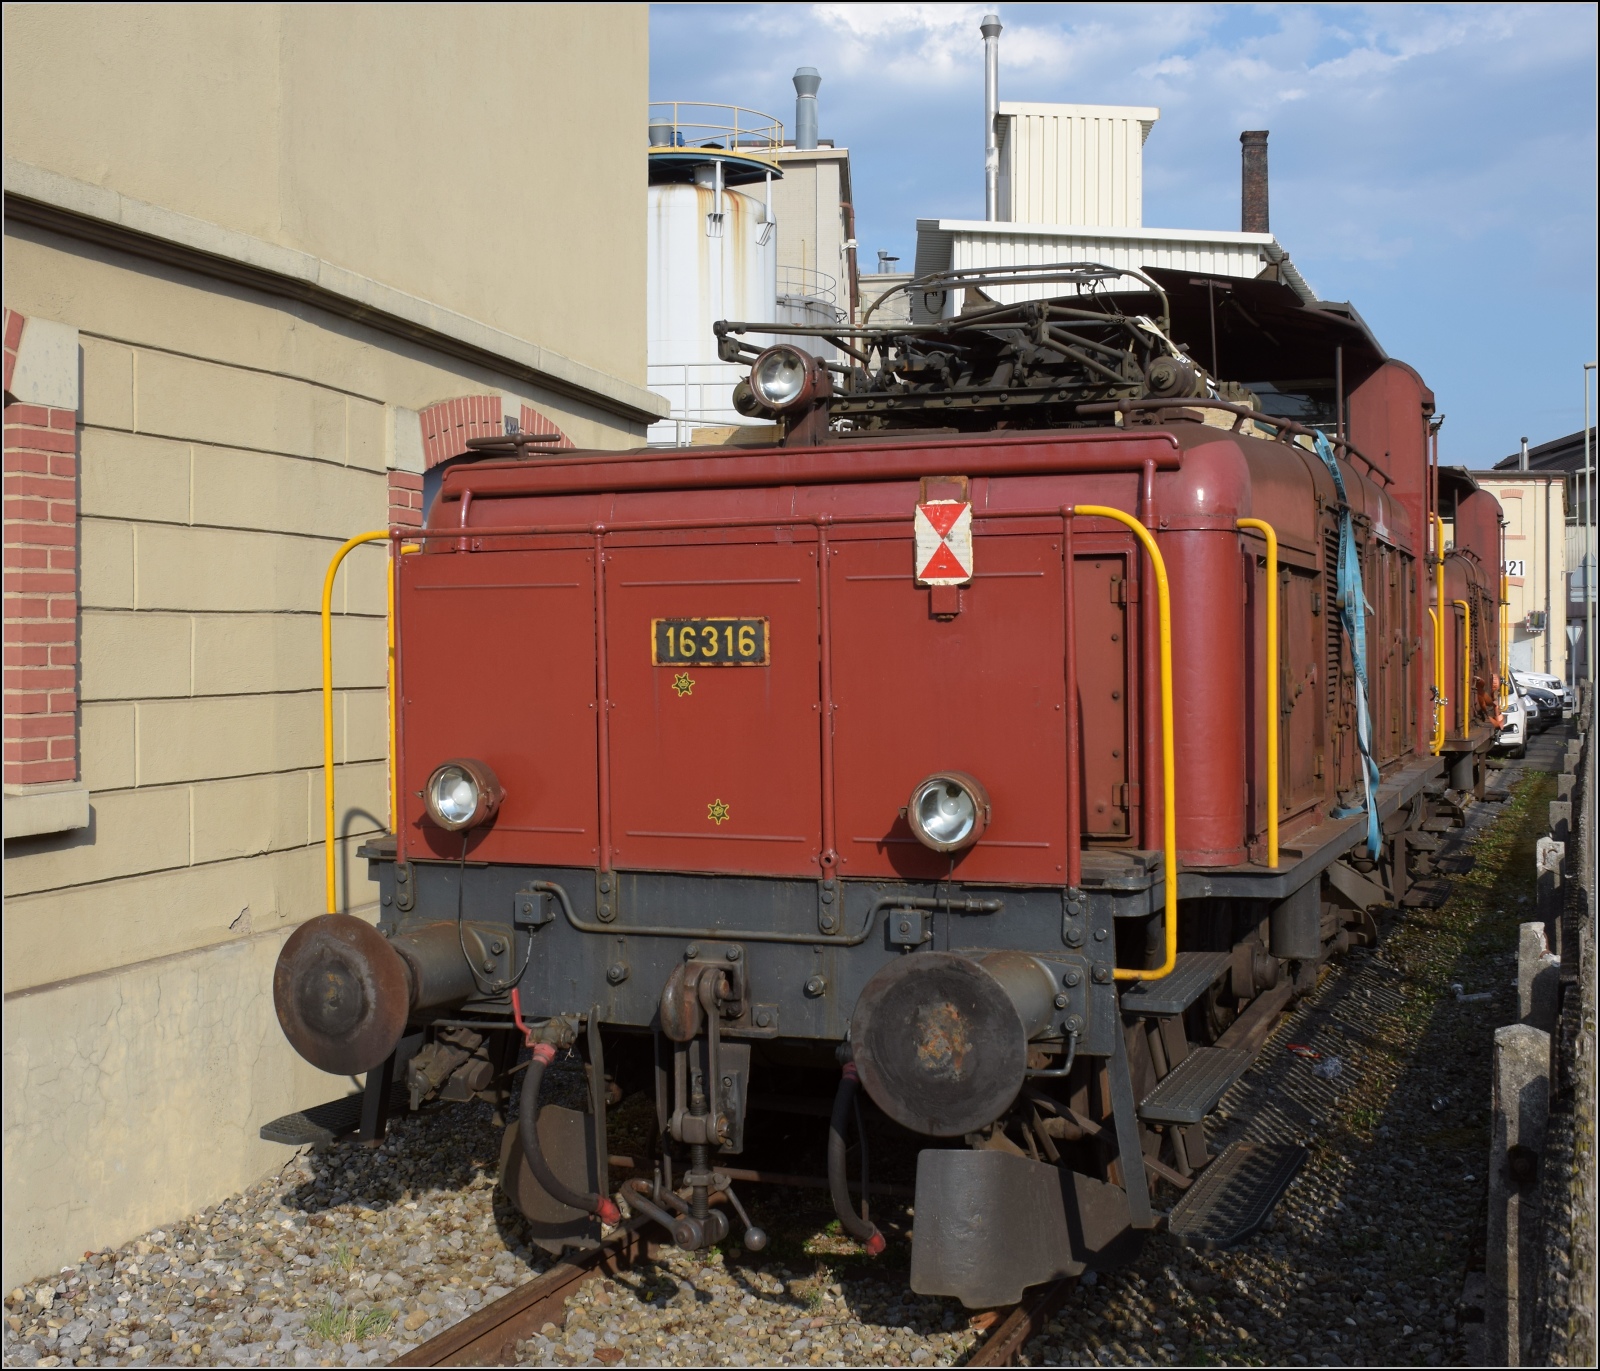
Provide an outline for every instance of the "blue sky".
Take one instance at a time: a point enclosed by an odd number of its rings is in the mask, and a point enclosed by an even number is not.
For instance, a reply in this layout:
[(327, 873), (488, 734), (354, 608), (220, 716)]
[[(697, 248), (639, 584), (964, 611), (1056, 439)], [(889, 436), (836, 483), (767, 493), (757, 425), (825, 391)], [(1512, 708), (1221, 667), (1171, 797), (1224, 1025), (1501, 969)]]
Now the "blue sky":
[(1479, 466), (1512, 452), (1524, 433), (1535, 443), (1581, 428), (1583, 362), (1596, 356), (1596, 6), (1588, 4), (1248, 5), (1082, 3), (1023, 5), (906, 4), (652, 5), (651, 98), (741, 103), (793, 121), (795, 66), (820, 69), (820, 133), (851, 149), (862, 266), (869, 269), (881, 247), (912, 262), (916, 217), (982, 218), (982, 13), (995, 9), (1002, 17), (1002, 99), (1156, 105), (1162, 115), (1146, 145), (1144, 223), (1157, 227), (1239, 228), (1239, 130), (1270, 128), (1271, 227), (1322, 298), (1352, 300), (1390, 353), (1415, 365), (1438, 394), (1445, 460)]

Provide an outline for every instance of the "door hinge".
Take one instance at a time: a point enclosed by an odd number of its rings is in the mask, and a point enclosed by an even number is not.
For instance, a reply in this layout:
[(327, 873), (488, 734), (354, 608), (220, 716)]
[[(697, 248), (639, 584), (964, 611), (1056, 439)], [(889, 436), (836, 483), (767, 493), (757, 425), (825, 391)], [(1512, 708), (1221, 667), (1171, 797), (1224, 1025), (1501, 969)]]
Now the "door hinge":
[(1129, 782), (1116, 784), (1113, 788), (1113, 804), (1124, 809), (1131, 809), (1139, 806), (1140, 788), (1138, 783)]

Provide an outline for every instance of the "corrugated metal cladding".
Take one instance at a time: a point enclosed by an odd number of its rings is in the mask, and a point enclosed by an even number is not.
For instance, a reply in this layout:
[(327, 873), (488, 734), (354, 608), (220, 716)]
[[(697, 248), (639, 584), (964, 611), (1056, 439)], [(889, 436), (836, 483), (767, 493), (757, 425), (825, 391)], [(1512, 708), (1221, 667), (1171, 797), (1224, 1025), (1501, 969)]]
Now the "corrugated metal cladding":
[(1001, 103), (999, 217), (1013, 222), (1138, 228), (1142, 223), (1142, 146), (1160, 112), (1153, 107)]
[[(1267, 248), (1275, 242), (1271, 235), (1183, 230), (1109, 230), (1031, 227), (1008, 223), (977, 221), (919, 220), (916, 271), (919, 276), (936, 271), (1079, 262), (1131, 268), (1162, 267), (1208, 275), (1256, 278), (1267, 263)], [(982, 288), (991, 297), (1005, 303), (1073, 293), (1073, 288), (1058, 282), (1015, 286), (987, 285)], [(941, 299), (922, 300), (914, 295), (910, 306), (917, 322), (929, 322)], [(945, 307), (952, 314), (960, 307), (952, 300)], [(1138, 288), (1130, 279), (1125, 288)]]

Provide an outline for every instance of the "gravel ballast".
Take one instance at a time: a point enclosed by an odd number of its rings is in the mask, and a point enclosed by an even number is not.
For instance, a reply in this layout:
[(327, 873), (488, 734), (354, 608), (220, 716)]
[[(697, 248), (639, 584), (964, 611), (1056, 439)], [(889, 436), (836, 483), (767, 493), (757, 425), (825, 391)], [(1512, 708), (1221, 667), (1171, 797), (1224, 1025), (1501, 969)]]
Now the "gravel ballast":
[(350, 1146), (290, 1157), (281, 1173), (226, 1202), (114, 1251), (93, 1253), (55, 1276), (8, 1292), (5, 1301), (5, 1362), (17, 1366), (164, 1364), (199, 1365), (363, 1365), (383, 1363), (547, 1267), (548, 1257), (524, 1244), (520, 1219), (498, 1195), (494, 1184), (500, 1137), (487, 1106), (460, 1104), (397, 1120), (377, 1148)]
[[(1021, 1357), (1025, 1364), (1459, 1365), (1467, 1355), (1458, 1305), (1464, 1274), (1480, 1262), (1492, 1028), (1515, 1018), (1516, 924), (1529, 913), (1532, 838), (1551, 782), (1529, 773), (1510, 803), (1476, 809), (1467, 847), (1478, 860), (1442, 909), (1410, 911), (1387, 928), (1380, 949), (1354, 953), (1296, 1008), (1208, 1126), (1218, 1147), (1237, 1136), (1296, 1139), (1311, 1155), (1264, 1232), (1232, 1252), (1196, 1253), (1157, 1232), (1130, 1269), (1084, 1279)], [(226, 1203), (6, 1294), (3, 1355), (7, 1365), (372, 1365), (386, 1362), (550, 1266), (494, 1186), (500, 1138), (486, 1105), (438, 1105), (395, 1121), (380, 1147), (347, 1146), (290, 1156), (281, 1172)], [(879, 1275), (827, 1219), (826, 1200), (816, 1193), (745, 1187), (744, 1198), (774, 1237), (769, 1251), (686, 1254), (673, 1249), (625, 1274), (589, 1280), (555, 1319), (519, 1344), (518, 1361), (542, 1365), (951, 1365), (967, 1357), (990, 1320), (951, 1300), (919, 1298), (906, 1287), (907, 1245), (892, 1242)], [(1339, 1074), (1324, 1080), (1289, 1042), (1341, 1060)], [(1457, 1000), (1452, 983), (1493, 994), (1489, 1001)]]

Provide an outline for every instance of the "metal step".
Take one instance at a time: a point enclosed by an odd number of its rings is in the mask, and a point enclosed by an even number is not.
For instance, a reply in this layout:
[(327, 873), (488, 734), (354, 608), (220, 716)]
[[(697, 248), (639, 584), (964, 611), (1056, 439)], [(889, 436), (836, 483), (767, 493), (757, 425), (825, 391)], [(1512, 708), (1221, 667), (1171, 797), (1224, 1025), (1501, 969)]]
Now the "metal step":
[(1294, 1144), (1238, 1141), (1229, 1146), (1211, 1163), (1174, 1207), (1169, 1218), (1169, 1232), (1185, 1245), (1202, 1250), (1215, 1250), (1234, 1246), (1251, 1236), (1262, 1226), (1307, 1157), (1307, 1149)]
[(1436, 868), (1441, 872), (1452, 875), (1466, 874), (1475, 867), (1476, 858), (1474, 854), (1457, 852), (1440, 855), (1435, 861)]
[(1139, 1106), (1139, 1115), (1145, 1122), (1176, 1124), (1199, 1124), (1223, 1094), (1248, 1068), (1254, 1056), (1249, 1050), (1197, 1047), (1174, 1070), (1160, 1080)]
[(1140, 982), (1121, 996), (1121, 1007), (1125, 1013), (1162, 1016), (1181, 1014), (1207, 991), (1210, 986), (1228, 971), (1232, 953), (1222, 952), (1179, 952), (1174, 972), (1158, 980)]
[[(260, 1127), (259, 1135), (262, 1140), (293, 1146), (325, 1145), (360, 1128), (363, 1093), (359, 1092), (283, 1116)], [(389, 1116), (393, 1118), (406, 1112), (409, 1105), (409, 1094), (400, 1084), (392, 1087), (389, 1104)]]
[(1414, 882), (1411, 888), (1400, 902), (1402, 906), (1410, 908), (1437, 908), (1445, 903), (1451, 892), (1451, 883), (1440, 878)]

